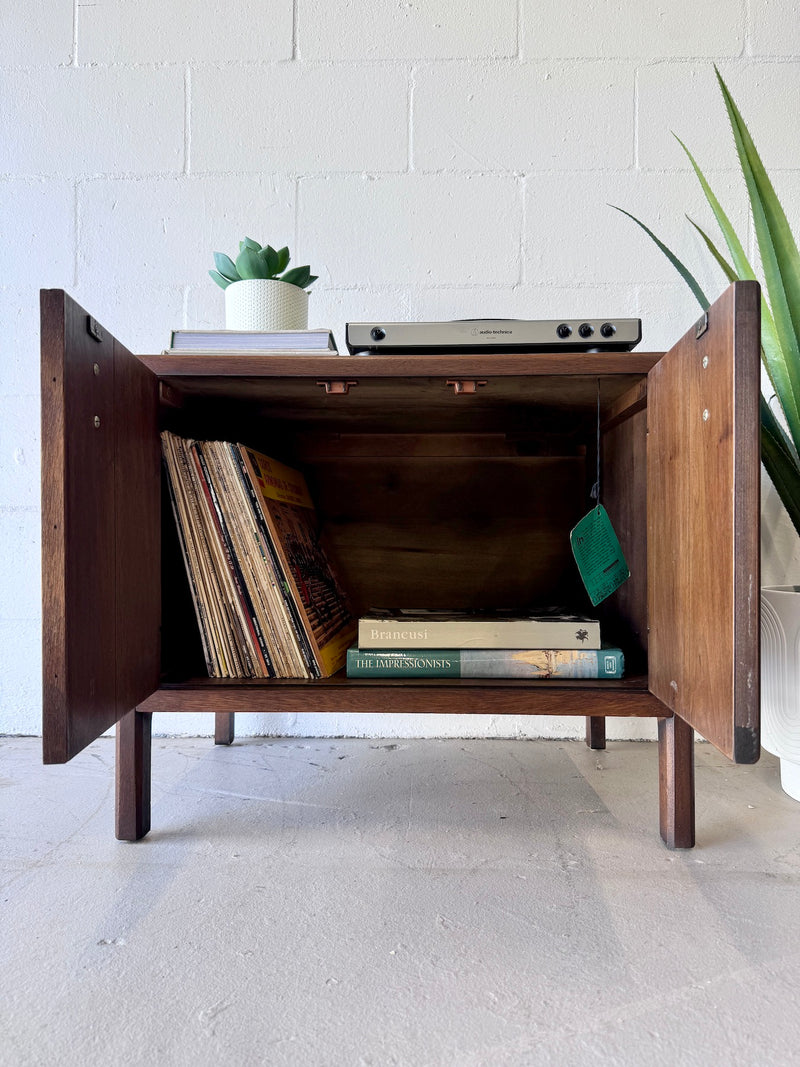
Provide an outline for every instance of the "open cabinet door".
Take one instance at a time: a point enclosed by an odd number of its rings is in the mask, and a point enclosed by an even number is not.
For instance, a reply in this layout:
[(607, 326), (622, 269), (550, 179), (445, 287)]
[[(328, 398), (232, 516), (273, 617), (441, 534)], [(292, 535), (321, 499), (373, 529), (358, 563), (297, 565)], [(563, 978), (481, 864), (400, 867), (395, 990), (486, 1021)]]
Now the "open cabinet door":
[(160, 453), (158, 431), (158, 388), (155, 376), (60, 289), (41, 293), (42, 439), (43, 744), (45, 763), (65, 763), (152, 693), (158, 684), (160, 652)]
[(759, 758), (759, 588), (760, 458), (759, 398), (760, 378), (760, 290), (757, 282), (736, 282), (713, 304), (704, 318), (661, 358), (648, 376), (647, 504), (648, 554), (649, 688), (658, 699), (736, 763), (753, 763)]

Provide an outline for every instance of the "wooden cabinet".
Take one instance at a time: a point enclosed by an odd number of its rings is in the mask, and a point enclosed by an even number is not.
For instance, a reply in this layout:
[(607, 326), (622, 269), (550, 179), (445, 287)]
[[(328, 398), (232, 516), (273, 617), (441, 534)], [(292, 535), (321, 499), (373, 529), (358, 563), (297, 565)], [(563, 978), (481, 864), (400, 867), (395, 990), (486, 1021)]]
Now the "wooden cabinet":
[[(603, 747), (605, 716), (656, 716), (659, 720), (661, 833), (670, 848), (694, 844), (693, 728), (736, 762), (755, 762), (759, 753), (758, 628), (759, 574), (759, 289), (752, 281), (733, 285), (667, 353), (475, 354), (408, 356), (134, 356), (60, 290), (42, 292), (42, 474), (44, 761), (66, 762), (110, 726), (118, 722), (117, 833), (123, 839), (141, 838), (149, 828), (149, 729), (153, 711), (214, 712), (218, 743), (232, 740), (234, 713), (253, 711), (472, 713), (586, 716), (588, 744)], [(471, 609), (549, 602), (586, 612), (588, 603), (571, 556), (567, 533), (588, 508), (599, 459), (601, 494), (630, 565), (631, 579), (598, 608), (605, 636), (625, 649), (628, 671), (622, 681), (414, 680), (212, 680), (207, 678), (169, 507), (163, 503), (159, 429), (244, 441), (305, 471), (317, 506), (324, 540), (356, 613), (375, 606)]]

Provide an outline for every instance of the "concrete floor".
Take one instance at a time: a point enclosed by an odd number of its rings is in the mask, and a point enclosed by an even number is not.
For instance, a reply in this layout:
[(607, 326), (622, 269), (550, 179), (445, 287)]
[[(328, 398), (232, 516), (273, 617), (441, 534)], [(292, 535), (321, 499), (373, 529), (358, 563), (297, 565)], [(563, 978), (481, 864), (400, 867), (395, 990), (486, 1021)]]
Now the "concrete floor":
[(113, 838), (113, 742), (102, 738), (66, 767), (42, 767), (36, 739), (5, 739), (0, 743), (3, 851), (0, 926), (0, 1063), (4, 1065), (116, 1065), (358, 1067), (505, 1067), (509, 1065), (800, 1065), (800, 806), (780, 792), (776, 759), (767, 755), (755, 767), (733, 767), (707, 745), (697, 746), (698, 848), (669, 853), (658, 838), (656, 745), (616, 742), (599, 754), (574, 741), (485, 741), (243, 740), (223, 749), (206, 740), (154, 740), (153, 832), (142, 843), (118, 843)]

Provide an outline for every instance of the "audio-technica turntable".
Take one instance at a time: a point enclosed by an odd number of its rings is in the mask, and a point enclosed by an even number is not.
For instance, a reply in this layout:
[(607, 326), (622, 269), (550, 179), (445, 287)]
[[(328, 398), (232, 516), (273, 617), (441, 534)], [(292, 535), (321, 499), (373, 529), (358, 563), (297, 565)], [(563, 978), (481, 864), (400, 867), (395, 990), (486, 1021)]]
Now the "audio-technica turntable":
[(641, 341), (641, 320), (632, 318), (598, 319), (523, 320), (519, 319), (473, 319), (437, 322), (378, 322), (346, 323), (346, 344), (350, 353), (391, 354), (425, 354), (485, 351), (508, 352), (571, 352), (630, 351)]

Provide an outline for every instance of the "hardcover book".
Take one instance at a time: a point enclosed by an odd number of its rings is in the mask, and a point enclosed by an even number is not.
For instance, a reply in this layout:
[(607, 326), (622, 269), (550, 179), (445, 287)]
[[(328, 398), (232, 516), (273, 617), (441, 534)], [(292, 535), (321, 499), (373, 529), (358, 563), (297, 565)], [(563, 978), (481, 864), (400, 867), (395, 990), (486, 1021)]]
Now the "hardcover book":
[(170, 346), (163, 354), (267, 353), (271, 352), (334, 355), (338, 354), (336, 342), (330, 329), (270, 331), (202, 330), (172, 330)]
[(509, 678), (539, 679), (564, 678), (622, 678), (624, 669), (624, 656), (620, 649), (582, 650), (541, 649), (529, 650), (488, 649), (410, 650), (366, 650), (353, 646), (347, 652), (347, 676), (352, 677)]
[(578, 616), (550, 615), (526, 617), (517, 617), (489, 614), (445, 614), (436, 612), (390, 613), (376, 612), (359, 619), (357, 644), (360, 649), (524, 649), (599, 649), (601, 645), (599, 621)]

